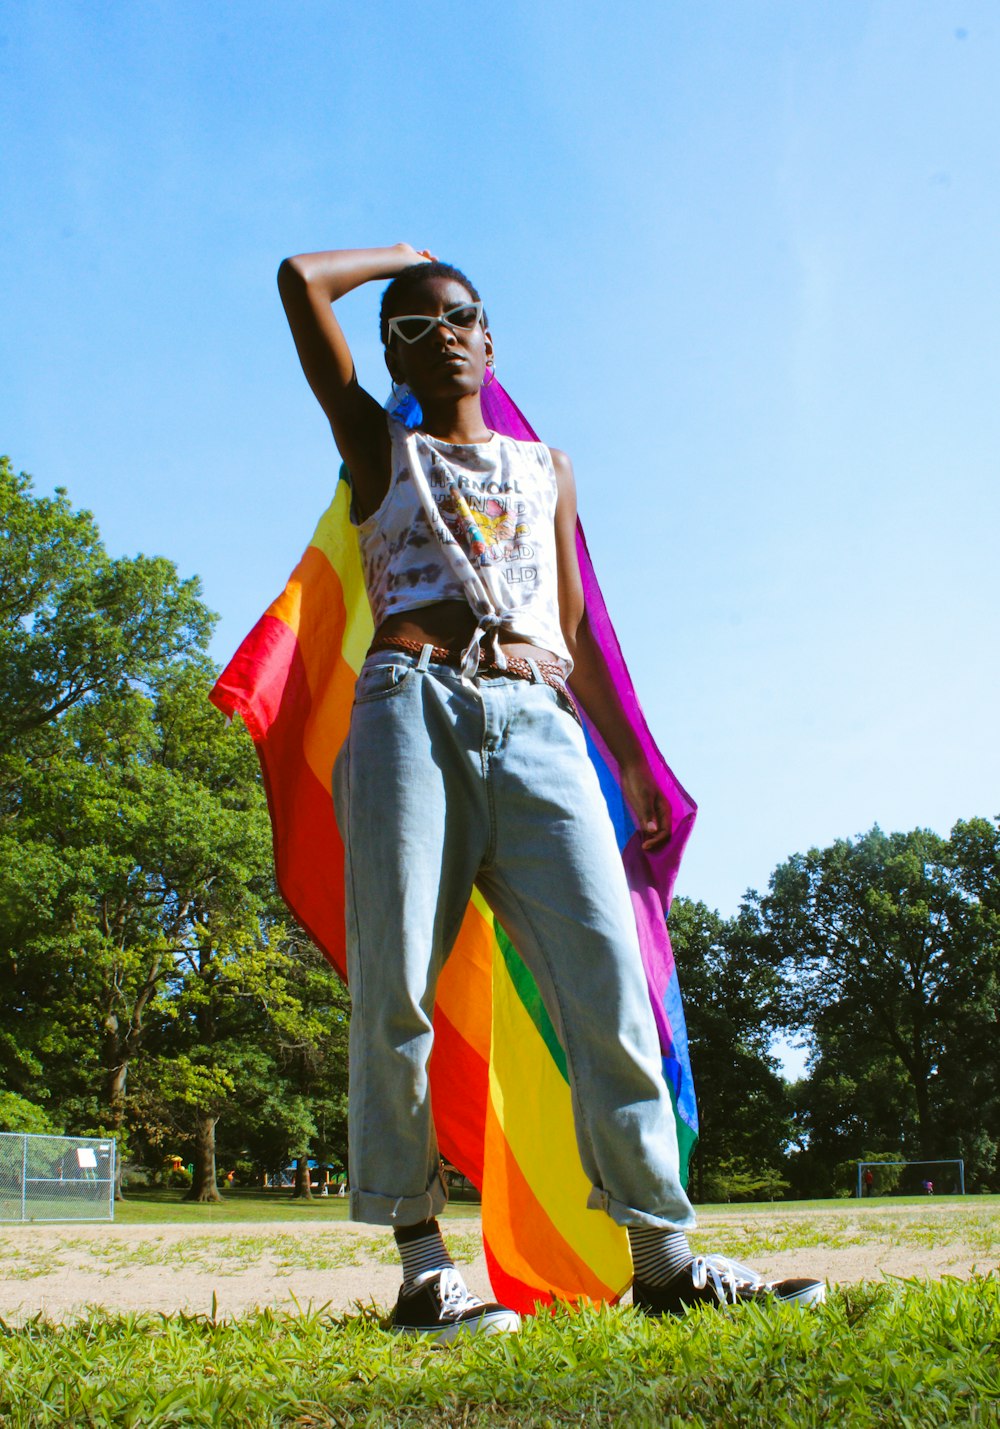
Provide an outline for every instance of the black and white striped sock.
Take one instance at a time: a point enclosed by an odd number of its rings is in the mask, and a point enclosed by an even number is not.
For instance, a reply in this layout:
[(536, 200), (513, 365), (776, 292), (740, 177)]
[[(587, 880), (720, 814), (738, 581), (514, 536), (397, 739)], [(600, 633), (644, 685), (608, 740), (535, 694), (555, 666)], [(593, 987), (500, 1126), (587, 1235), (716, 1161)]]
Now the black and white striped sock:
[(420, 1275), (453, 1266), (453, 1262), (445, 1246), (437, 1220), (431, 1220), (414, 1225), (395, 1228), (394, 1235), (403, 1266), (404, 1289), (409, 1288)]
[(694, 1257), (684, 1232), (652, 1227), (631, 1225), (627, 1227), (636, 1280), (649, 1285), (664, 1285), (692, 1262)]

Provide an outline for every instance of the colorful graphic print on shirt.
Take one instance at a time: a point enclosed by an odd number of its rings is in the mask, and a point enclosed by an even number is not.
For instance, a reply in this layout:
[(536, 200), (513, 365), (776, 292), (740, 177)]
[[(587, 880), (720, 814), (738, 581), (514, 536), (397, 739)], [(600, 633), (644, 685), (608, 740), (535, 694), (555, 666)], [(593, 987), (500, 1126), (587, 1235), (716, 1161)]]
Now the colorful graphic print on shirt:
[(537, 580), (533, 548), (528, 542), (531, 527), (524, 518), (527, 508), (516, 479), (478, 481), (467, 478), (456, 479), (444, 463), (432, 462), (428, 480), (444, 524), (465, 550), (473, 566), (481, 568), (502, 564), (504, 578), (515, 585)]

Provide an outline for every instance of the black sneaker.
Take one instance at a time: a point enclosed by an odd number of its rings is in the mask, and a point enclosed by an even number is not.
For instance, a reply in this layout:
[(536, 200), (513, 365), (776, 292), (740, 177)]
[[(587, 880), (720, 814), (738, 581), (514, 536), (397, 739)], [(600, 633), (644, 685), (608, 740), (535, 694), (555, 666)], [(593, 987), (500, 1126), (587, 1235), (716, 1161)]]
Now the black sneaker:
[(696, 1304), (723, 1305), (745, 1303), (770, 1304), (785, 1303), (809, 1306), (824, 1303), (826, 1298), (825, 1282), (811, 1278), (768, 1281), (747, 1267), (722, 1256), (700, 1256), (663, 1286), (659, 1286), (637, 1281), (633, 1283), (633, 1304), (649, 1315), (679, 1314)]
[(521, 1320), (517, 1313), (494, 1302), (485, 1303), (469, 1291), (457, 1270), (450, 1267), (437, 1271), (429, 1271), (418, 1277), (411, 1289), (401, 1288), (393, 1316), (392, 1330), (397, 1333), (417, 1334), (444, 1343), (466, 1333), (490, 1334), (521, 1329)]

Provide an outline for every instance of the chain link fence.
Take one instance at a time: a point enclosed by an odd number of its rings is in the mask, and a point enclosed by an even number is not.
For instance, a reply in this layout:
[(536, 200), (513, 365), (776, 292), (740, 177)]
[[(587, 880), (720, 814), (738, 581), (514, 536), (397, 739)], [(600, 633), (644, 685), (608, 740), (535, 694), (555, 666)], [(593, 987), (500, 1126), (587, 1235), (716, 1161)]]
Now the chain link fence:
[(116, 1145), (114, 1139), (0, 1133), (0, 1222), (85, 1221), (113, 1221)]

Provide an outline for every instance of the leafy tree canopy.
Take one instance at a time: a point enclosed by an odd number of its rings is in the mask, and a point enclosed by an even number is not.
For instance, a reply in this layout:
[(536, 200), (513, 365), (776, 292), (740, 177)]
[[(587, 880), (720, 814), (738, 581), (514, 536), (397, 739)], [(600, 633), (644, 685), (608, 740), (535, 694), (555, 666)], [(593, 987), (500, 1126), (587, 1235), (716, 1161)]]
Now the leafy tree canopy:
[(5, 696), (0, 706), (0, 755), (10, 752), (17, 740), (50, 723), (73, 706), (96, 695), (122, 693), (131, 685), (153, 682), (173, 660), (206, 648), (215, 618), (202, 604), (198, 579), (180, 579), (172, 562), (160, 557), (110, 558), (90, 513), (73, 509), (63, 488), (50, 498), (35, 496), (29, 476), (15, 473), (8, 458), (0, 458), (0, 544), (4, 553), (0, 569), (0, 679)]

